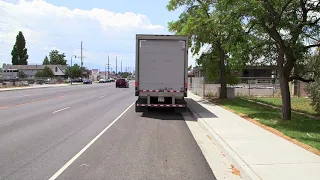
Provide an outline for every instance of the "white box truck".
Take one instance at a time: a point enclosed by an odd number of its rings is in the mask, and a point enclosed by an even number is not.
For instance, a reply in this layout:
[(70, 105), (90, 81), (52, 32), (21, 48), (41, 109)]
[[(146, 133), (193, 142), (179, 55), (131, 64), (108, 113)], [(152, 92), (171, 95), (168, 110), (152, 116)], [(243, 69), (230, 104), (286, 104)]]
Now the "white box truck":
[(188, 81), (187, 77), (188, 61), (188, 36), (168, 35), (154, 35), (136, 34), (136, 48), (135, 83), (135, 96), (139, 96), (136, 102), (136, 112), (143, 112), (148, 110), (148, 108), (158, 107), (165, 108), (174, 108), (178, 112), (186, 111), (187, 105), (183, 97), (187, 97)]

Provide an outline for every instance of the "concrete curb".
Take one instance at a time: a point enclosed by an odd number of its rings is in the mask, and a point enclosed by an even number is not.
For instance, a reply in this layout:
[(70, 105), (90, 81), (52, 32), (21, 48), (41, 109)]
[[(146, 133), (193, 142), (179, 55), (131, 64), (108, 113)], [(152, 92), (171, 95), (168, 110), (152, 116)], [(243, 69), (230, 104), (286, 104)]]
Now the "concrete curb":
[(37, 89), (49, 88), (56, 87), (66, 87), (71, 85), (66, 85), (64, 86), (52, 86), (38, 87), (32, 87), (24, 88), (20, 88), (8, 89), (10, 88), (6, 89), (8, 88), (0, 89), (0, 94), (1, 92), (12, 91), (24, 90)]
[(200, 117), (193, 109), (189, 107), (190, 112), (191, 114), (197, 121), (200, 126), (210, 137), (218, 146), (223, 153), (224, 153), (231, 162), (233, 164), (238, 168), (241, 174), (241, 177), (245, 180), (261, 180), (261, 178), (249, 167), (233, 149), (211, 128), (210, 127), (205, 121), (205, 120)]

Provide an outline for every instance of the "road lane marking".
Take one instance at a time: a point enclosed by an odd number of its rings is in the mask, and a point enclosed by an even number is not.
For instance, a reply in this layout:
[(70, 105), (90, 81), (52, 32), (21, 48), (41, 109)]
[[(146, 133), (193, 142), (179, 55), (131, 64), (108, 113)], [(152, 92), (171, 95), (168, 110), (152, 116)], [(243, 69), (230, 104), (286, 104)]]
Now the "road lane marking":
[(85, 152), (92, 144), (106, 132), (109, 128), (125, 114), (135, 103), (134, 101), (127, 109), (126, 109), (114, 120), (104, 129), (92, 140), (82, 149), (71, 159), (61, 168), (48, 180), (55, 180), (58, 176), (62, 174), (62, 172), (68, 168), (71, 164)]
[(99, 99), (105, 97), (103, 94), (102, 96), (98, 97)]
[(66, 96), (58, 96), (56, 97), (50, 98), (34, 101), (28, 102), (14, 105), (6, 106), (4, 106), (0, 107), (0, 110), (6, 109), (10, 108), (17, 107), (25, 105), (34, 104), (40, 102), (46, 101), (48, 100), (62, 98)]
[(39, 93), (30, 94), (18, 96), (13, 96), (2, 98), (0, 98), (1, 99), (10, 99), (24, 97), (33, 96), (45, 94), (51, 93), (62, 92), (66, 92), (70, 90), (62, 90), (60, 91), (47, 91)]
[(64, 108), (57, 110), (51, 113), (54, 113), (52, 114), (59, 112), (70, 108), (71, 107), (67, 107), (65, 108)]

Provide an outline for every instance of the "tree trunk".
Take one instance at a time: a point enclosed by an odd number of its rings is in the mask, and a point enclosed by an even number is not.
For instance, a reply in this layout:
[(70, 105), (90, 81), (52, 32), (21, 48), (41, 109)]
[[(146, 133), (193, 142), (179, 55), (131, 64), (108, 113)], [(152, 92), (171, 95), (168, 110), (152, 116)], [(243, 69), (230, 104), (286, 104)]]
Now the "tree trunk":
[(219, 55), (220, 63), (219, 61), (220, 73), (220, 94), (219, 99), (226, 99), (227, 97), (227, 80), (226, 73), (225, 58), (225, 56), (226, 58), (225, 53), (221, 47), (219, 47)]
[(291, 120), (291, 100), (289, 88), (289, 82), (287, 78), (283, 75), (280, 75), (279, 78), (280, 82), (280, 86), (282, 101), (282, 119), (285, 120)]
[(284, 51), (281, 49), (279, 49), (279, 55), (277, 65), (278, 72), (279, 76), (280, 88), (282, 100), (282, 119), (285, 120), (291, 120), (291, 99), (289, 87), (289, 78), (287, 74), (286, 74), (283, 66), (284, 58)]

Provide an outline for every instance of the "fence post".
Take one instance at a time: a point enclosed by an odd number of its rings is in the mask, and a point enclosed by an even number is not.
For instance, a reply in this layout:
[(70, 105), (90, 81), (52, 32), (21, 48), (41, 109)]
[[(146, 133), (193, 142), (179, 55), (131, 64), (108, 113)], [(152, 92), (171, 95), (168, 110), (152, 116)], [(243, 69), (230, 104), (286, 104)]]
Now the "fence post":
[(203, 97), (205, 97), (205, 80), (203, 76)]
[(251, 80), (249, 79), (248, 83), (249, 85), (249, 98), (251, 94), (250, 89)]

